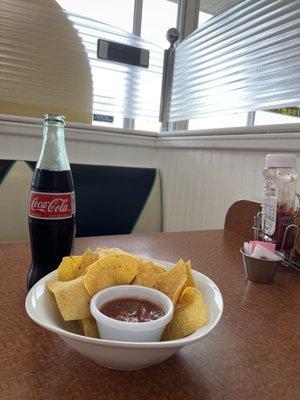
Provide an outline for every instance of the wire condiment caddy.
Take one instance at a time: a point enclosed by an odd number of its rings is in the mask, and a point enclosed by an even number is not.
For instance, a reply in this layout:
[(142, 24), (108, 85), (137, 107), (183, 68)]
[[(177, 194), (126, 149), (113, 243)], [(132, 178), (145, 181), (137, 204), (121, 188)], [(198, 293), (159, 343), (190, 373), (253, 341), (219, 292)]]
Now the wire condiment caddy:
[[(296, 258), (296, 245), (297, 239), (300, 234), (300, 230), (299, 226), (294, 223), (290, 224), (285, 228), (283, 237), (279, 251), (285, 255), (284, 259), (282, 261), (282, 265), (294, 268), (300, 272), (300, 257), (298, 261)], [(263, 213), (261, 210), (255, 217), (254, 215), (253, 224), (254, 240), (260, 240), (264, 241), (265, 235), (264, 222)], [(293, 238), (293, 245), (291, 249), (288, 249), (289, 246), (287, 246), (291, 238)]]

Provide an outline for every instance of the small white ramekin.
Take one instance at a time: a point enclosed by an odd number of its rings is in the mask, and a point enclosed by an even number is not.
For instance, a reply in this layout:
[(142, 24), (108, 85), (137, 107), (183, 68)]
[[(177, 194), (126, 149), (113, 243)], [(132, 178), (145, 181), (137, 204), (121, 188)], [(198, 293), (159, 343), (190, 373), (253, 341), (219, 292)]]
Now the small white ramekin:
[[(173, 319), (174, 307), (172, 301), (164, 294), (154, 289), (142, 286), (134, 285), (122, 285), (108, 288), (96, 293), (91, 300), (90, 305), (91, 313), (96, 320), (101, 340), (102, 339), (131, 342), (155, 342), (160, 340), (166, 325)], [(158, 319), (148, 322), (141, 322), (137, 323), (120, 321), (107, 316), (100, 312), (99, 308), (109, 301), (121, 298), (132, 298), (149, 300), (159, 305), (163, 310), (165, 315)]]

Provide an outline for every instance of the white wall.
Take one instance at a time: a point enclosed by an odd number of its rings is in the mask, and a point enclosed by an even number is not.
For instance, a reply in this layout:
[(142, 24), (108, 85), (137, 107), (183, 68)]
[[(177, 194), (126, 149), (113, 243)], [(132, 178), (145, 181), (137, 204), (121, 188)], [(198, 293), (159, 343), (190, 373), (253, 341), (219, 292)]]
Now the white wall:
[[(74, 126), (66, 131), (67, 143), (67, 149), (70, 161), (76, 163), (106, 165), (116, 165), (140, 167), (154, 167), (156, 152), (154, 145), (157, 137), (144, 136), (141, 131), (140, 137), (127, 137), (119, 132), (103, 131), (87, 126), (79, 128)], [(28, 197), (32, 175), (31, 169), (22, 163), (15, 163), (0, 187), (0, 214), (1, 218), (0, 231), (0, 241), (18, 241), (28, 240), (28, 224), (27, 219)], [(2, 121), (0, 117), (0, 158), (18, 160), (36, 160), (41, 149), (42, 133), (41, 121), (33, 122)], [(157, 229), (161, 226), (160, 211), (159, 191), (154, 191), (147, 202), (143, 213), (134, 229), (137, 232)], [(154, 209), (155, 218), (151, 217)], [(157, 193), (158, 200), (156, 200), (155, 193)], [(13, 214), (14, 220), (10, 221)]]
[[(162, 174), (162, 180), (164, 212), (164, 230), (169, 231), (185, 230), (214, 229), (223, 227), (226, 213), (230, 205), (238, 199), (248, 199), (261, 202), (263, 180), (262, 172), (266, 152), (253, 151), (218, 150), (202, 149), (158, 149), (158, 161)], [(300, 173), (300, 153), (298, 153), (298, 170)]]
[[(155, 161), (156, 151), (154, 145), (156, 139), (141, 132), (139, 137), (132, 136), (128, 137), (117, 129), (113, 130), (101, 130), (99, 128), (76, 124), (66, 130), (66, 145), (70, 163), (77, 163), (101, 165), (117, 165), (126, 166), (149, 167), (155, 166)], [(37, 160), (41, 148), (42, 134), (42, 127), (40, 120), (19, 118), (27, 123), (16, 121), (14, 117), (1, 121), (0, 115), (0, 158), (5, 159), (30, 160)]]
[[(262, 171), (266, 152), (290, 152), (297, 153), (299, 174), (300, 170), (300, 126), (288, 126), (284, 129), (279, 127), (269, 129), (263, 127), (255, 128), (253, 134), (249, 134), (250, 130), (227, 129), (226, 133), (233, 133), (229, 136), (211, 135), (213, 131), (209, 132), (210, 136), (168, 137), (157, 138), (143, 132), (133, 135), (121, 133), (117, 130), (110, 131), (93, 127), (71, 127), (67, 133), (67, 143), (70, 161), (80, 163), (150, 167), (157, 167), (161, 171), (163, 194), (163, 223), (165, 231), (208, 229), (222, 228), (228, 207), (237, 199), (246, 199), (261, 200), (262, 186)], [(14, 123), (10, 121), (0, 122), (0, 158), (35, 160), (39, 154), (41, 141), (41, 129), (40, 125)]]
[[(262, 171), (264, 166), (265, 154), (275, 152), (291, 152), (297, 154), (297, 167), (300, 176), (300, 124), (290, 126), (273, 126), (224, 129), (199, 132), (190, 132), (188, 137), (183, 138), (181, 133), (176, 133), (177, 137), (171, 137), (167, 135), (160, 139), (157, 154), (157, 164), (161, 170), (163, 194), (164, 230), (171, 231), (223, 228), (225, 219), (226, 213), (231, 204), (240, 199), (246, 199), (260, 202), (262, 198), (262, 188), (263, 182)], [(300, 177), (298, 183), (298, 191), (300, 188)], [(221, 132), (227, 136), (220, 135)]]

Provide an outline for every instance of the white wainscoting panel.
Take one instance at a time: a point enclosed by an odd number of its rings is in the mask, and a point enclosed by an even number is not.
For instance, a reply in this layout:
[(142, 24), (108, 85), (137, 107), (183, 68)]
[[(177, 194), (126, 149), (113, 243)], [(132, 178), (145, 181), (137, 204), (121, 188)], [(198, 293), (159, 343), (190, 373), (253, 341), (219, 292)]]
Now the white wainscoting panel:
[[(76, 163), (102, 165), (112, 165), (144, 167), (155, 167), (155, 158), (156, 154), (155, 143), (156, 137), (137, 135), (129, 135), (122, 133), (103, 130), (81, 125), (82, 126), (66, 128), (66, 145), (70, 163)], [(0, 121), (0, 158), (5, 159), (28, 160), (37, 160), (41, 149), (42, 135), (43, 128), (41, 124), (32, 119), (35, 123), (26, 123), (7, 121)]]
[[(137, 132), (84, 125), (74, 124), (67, 129), (67, 149), (70, 161), (74, 163), (147, 167), (154, 167), (160, 170), (163, 194), (163, 230), (168, 231), (214, 229), (223, 227), (226, 213), (230, 205), (238, 199), (261, 201), (263, 180), (262, 173), (266, 153), (279, 152), (296, 152), (298, 164), (297, 168), (300, 176), (300, 125), (225, 129), (222, 136), (220, 130), (204, 134), (200, 132), (190, 132), (188, 137), (174, 131), (174, 138), (167, 134), (157, 136), (154, 132)], [(40, 120), (0, 116), (0, 159), (36, 160), (41, 149), (42, 128)]]
[[(162, 178), (164, 221), (163, 227), (165, 231), (216, 229), (223, 227), (226, 213), (230, 205), (237, 200), (242, 199), (261, 201), (263, 180), (262, 173), (266, 152), (207, 149), (194, 149), (158, 148), (157, 163), (160, 169)], [(300, 173), (300, 153), (297, 153), (297, 168)]]

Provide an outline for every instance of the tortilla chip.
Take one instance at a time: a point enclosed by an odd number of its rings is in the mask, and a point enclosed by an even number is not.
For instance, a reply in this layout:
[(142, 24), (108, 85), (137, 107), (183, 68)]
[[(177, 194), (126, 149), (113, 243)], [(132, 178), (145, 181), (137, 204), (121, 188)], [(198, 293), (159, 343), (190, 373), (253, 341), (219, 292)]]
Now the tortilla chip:
[(127, 255), (141, 262), (142, 261), (140, 257), (136, 255), (130, 253), (118, 248), (108, 248), (104, 247), (102, 248), (97, 248), (96, 251), (98, 254), (100, 259), (109, 255), (121, 255), (119, 254)]
[(87, 318), (91, 315), (89, 305), (91, 297), (85, 288), (84, 283), (84, 276), (68, 281), (60, 281), (56, 279), (47, 282), (47, 286), (50, 291), (54, 294), (59, 310), (62, 316), (65, 321), (75, 320), (79, 320)]
[(97, 248), (96, 250), (97, 254), (98, 252), (99, 258), (102, 258), (108, 255), (115, 254), (122, 254), (126, 253), (122, 250), (118, 248), (109, 248), (104, 247), (100, 248)]
[(58, 280), (63, 281), (68, 281), (73, 279), (79, 276), (80, 275), (76, 276), (79, 267), (81, 263), (82, 259), (83, 256), (71, 256), (67, 257), (63, 257), (63, 258), (59, 266), (57, 271), (58, 273)]
[(139, 266), (137, 275), (133, 282), (133, 284), (138, 285), (145, 286), (158, 289), (157, 288), (159, 275), (162, 273), (166, 273), (166, 270), (165, 270), (159, 266), (150, 261), (143, 261)]
[(92, 296), (99, 291), (112, 286), (125, 284), (129, 284), (133, 281), (137, 274), (140, 261), (136, 258), (126, 254), (122, 254), (113, 254), (105, 256), (101, 258), (88, 268), (88, 270), (84, 277), (84, 284), (87, 291)]
[(187, 276), (186, 287), (196, 287), (194, 279), (192, 274), (191, 267), (191, 262), (190, 260), (186, 262), (185, 263), (186, 272)]
[(172, 321), (168, 324), (164, 332), (162, 340), (173, 340), (182, 338), (193, 333), (207, 322), (208, 318), (208, 314), (205, 302), (202, 293), (198, 290), (196, 288), (188, 287), (183, 292), (175, 307), (174, 314)]
[(174, 305), (175, 305), (183, 290), (185, 284), (187, 280), (187, 276), (185, 264), (181, 259), (171, 270), (166, 273), (161, 274), (158, 278), (157, 289), (167, 295), (172, 301)]
[(96, 321), (93, 317), (93, 316), (88, 317), (88, 318), (80, 320), (80, 321), (84, 335), (90, 337), (95, 338), (99, 338), (99, 334), (97, 325)]
[(152, 261), (141, 260), (143, 261), (140, 269), (144, 268), (142, 266), (145, 265), (146, 265), (146, 269), (147, 267), (149, 271), (155, 273), (155, 274), (163, 272), (167, 272), (167, 269), (157, 264)]
[(89, 265), (95, 262), (99, 257), (98, 253), (94, 253), (89, 248), (84, 254), (80, 256), (76, 256), (64, 257), (61, 263), (58, 268), (58, 280), (63, 281), (67, 281), (75, 279), (82, 275), (84, 275)]
[[(153, 272), (158, 273), (166, 272), (169, 271), (165, 268), (151, 261), (152, 265), (152, 268)], [(143, 263), (148, 263), (148, 261), (143, 261)]]
[(89, 249), (83, 254), (82, 259), (82, 260), (78, 268), (80, 276), (85, 274), (88, 267), (93, 264), (93, 263), (99, 259), (99, 254), (95, 252), (93, 252)]

